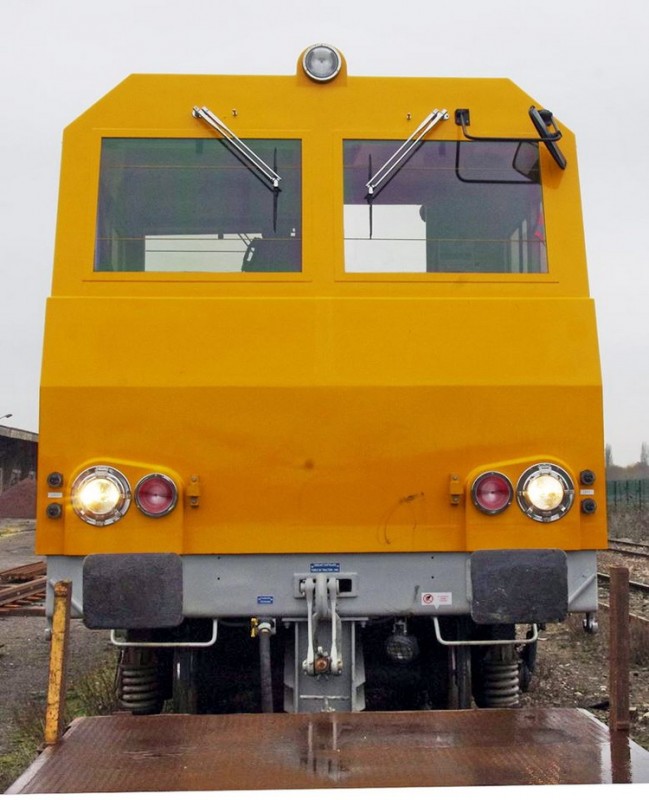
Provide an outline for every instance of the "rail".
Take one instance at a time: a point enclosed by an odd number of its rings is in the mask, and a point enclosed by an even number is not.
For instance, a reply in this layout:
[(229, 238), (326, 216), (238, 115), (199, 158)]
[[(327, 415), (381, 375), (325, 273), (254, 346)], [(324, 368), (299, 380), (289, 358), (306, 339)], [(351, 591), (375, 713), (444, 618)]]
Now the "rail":
[[(628, 584), (630, 588), (636, 590), (641, 593), (649, 595), (649, 584), (644, 583), (632, 580), (628, 580)], [(606, 573), (598, 572), (597, 575), (598, 579), (608, 582), (610, 581), (610, 576)]]
[(626, 539), (609, 538), (609, 551), (615, 553), (628, 555), (643, 558), (649, 558), (649, 544), (647, 544)]
[(9, 568), (0, 572), (0, 616), (45, 616), (44, 604), (47, 580), (45, 576), (46, 569), (44, 561)]

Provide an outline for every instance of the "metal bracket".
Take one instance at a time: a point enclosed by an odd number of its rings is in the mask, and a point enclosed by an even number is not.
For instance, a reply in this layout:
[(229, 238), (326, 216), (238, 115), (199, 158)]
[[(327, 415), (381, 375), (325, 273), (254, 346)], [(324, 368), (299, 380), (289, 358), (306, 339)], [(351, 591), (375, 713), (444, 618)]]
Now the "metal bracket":
[[(318, 573), (315, 577), (308, 577), (300, 582), (300, 590), (306, 599), (307, 607), (307, 656), (302, 665), (304, 671), (310, 675), (317, 675), (326, 673), (337, 675), (342, 673), (343, 664), (339, 648), (341, 621), (337, 611), (338, 582), (337, 578)], [(317, 628), (321, 620), (331, 620), (331, 640), (330, 651), (328, 654), (317, 642)]]
[(586, 578), (570, 595), (568, 599), (568, 607), (570, 607), (578, 597), (586, 591), (592, 584), (596, 582), (597, 577), (597, 573), (593, 573), (586, 577)]

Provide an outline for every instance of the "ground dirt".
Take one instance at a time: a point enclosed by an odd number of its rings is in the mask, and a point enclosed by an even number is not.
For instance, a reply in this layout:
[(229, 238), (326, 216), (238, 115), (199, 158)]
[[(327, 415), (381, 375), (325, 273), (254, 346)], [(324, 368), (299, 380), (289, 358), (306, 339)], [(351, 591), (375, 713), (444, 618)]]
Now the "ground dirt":
[[(564, 623), (549, 626), (541, 632), (536, 670), (529, 691), (521, 697), (521, 706), (581, 707), (586, 709), (606, 723), (608, 719), (608, 621), (605, 613), (599, 613), (599, 633), (591, 636), (583, 632), (581, 617), (571, 617)], [(3, 700), (0, 706), (0, 793), (17, 775), (2, 769), (3, 758), (9, 760), (27, 713), (31, 708), (39, 720), (43, 710), (47, 681), (49, 645), (44, 617), (0, 617), (0, 684), (3, 688)], [(631, 739), (649, 750), (649, 636), (646, 641), (631, 642), (634, 659), (630, 673)], [(81, 623), (73, 621), (69, 665), (69, 682), (72, 687), (86, 675), (114, 657), (105, 632), (89, 631)], [(0, 570), (38, 559), (33, 554), (34, 523), (30, 520), (0, 519)], [(617, 520), (618, 528), (611, 531), (611, 536), (628, 536), (633, 522), (633, 538), (649, 541), (649, 513), (644, 517)], [(633, 560), (629, 562), (631, 578), (649, 583), (649, 568)], [(602, 554), (600, 568), (604, 572), (611, 562), (611, 554)]]
[[(537, 668), (531, 682), (529, 693), (522, 696), (521, 705), (585, 708), (603, 721), (608, 723), (609, 685), (609, 629), (607, 612), (601, 609), (598, 615), (599, 631), (594, 635), (584, 634), (581, 616), (573, 615), (564, 623), (549, 626), (540, 635)], [(629, 678), (630, 690), (630, 737), (644, 748), (649, 749), (649, 622), (647, 626), (631, 626), (630, 636), (631, 666)], [(609, 514), (609, 538), (624, 538), (649, 544), (649, 510), (630, 509)], [(631, 580), (649, 584), (649, 559), (644, 559), (618, 555), (605, 551), (598, 554), (598, 571), (606, 574), (611, 566), (627, 566)], [(631, 600), (631, 612), (649, 618), (645, 601), (638, 609), (633, 594)], [(608, 602), (607, 592), (602, 588), (600, 592), (600, 602)]]
[(32, 478), (28, 478), (17, 483), (5, 490), (0, 496), (0, 519), (9, 517), (14, 520), (33, 520), (36, 510), (36, 481)]

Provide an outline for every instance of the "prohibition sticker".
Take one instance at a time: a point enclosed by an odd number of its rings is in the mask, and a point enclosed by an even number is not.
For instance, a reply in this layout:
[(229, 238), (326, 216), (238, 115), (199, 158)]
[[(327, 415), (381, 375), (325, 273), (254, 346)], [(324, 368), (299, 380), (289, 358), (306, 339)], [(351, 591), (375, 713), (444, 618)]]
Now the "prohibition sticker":
[(422, 593), (421, 598), (421, 602), (422, 606), (432, 606), (436, 608), (443, 606), (452, 606), (452, 592), (434, 592), (432, 593), (428, 592), (426, 593)]

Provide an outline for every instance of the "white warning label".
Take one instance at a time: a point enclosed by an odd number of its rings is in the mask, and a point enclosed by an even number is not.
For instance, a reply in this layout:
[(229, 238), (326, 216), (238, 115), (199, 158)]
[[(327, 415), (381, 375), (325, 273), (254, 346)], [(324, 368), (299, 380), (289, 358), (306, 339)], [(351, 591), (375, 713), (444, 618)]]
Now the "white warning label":
[(426, 592), (421, 594), (421, 604), (424, 606), (432, 606), (436, 608), (443, 606), (452, 606), (452, 592)]

